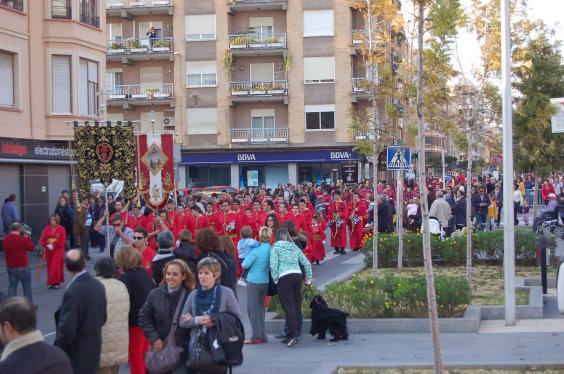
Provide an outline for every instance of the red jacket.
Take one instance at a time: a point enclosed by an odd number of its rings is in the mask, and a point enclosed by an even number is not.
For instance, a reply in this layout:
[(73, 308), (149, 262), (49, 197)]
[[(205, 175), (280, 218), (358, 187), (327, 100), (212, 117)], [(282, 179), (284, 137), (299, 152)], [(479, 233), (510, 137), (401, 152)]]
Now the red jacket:
[(34, 244), (32, 240), (28, 237), (19, 234), (9, 233), (4, 238), (3, 243), (3, 247), (5, 252), (6, 262), (6, 268), (20, 268), (28, 266), (28, 257), (27, 252), (34, 250)]

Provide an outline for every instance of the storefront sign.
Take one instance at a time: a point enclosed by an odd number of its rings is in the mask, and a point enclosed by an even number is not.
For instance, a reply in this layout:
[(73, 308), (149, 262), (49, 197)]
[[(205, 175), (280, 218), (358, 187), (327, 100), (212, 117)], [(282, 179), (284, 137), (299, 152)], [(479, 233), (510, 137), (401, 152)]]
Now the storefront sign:
[(341, 167), (343, 182), (346, 185), (352, 185), (358, 183), (358, 163), (342, 163)]
[(70, 160), (70, 156), (74, 158), (76, 152), (74, 148), (69, 148), (69, 143), (64, 141), (46, 141), (4, 138), (0, 138), (0, 158), (32, 159), (53, 160)]
[(286, 151), (264, 152), (217, 153), (183, 153), (181, 164), (188, 165), (232, 164), (262, 164), (266, 162), (273, 163), (285, 163), (292, 162), (301, 163), (324, 162), (358, 161), (359, 156), (351, 150), (319, 150), (315, 151)]

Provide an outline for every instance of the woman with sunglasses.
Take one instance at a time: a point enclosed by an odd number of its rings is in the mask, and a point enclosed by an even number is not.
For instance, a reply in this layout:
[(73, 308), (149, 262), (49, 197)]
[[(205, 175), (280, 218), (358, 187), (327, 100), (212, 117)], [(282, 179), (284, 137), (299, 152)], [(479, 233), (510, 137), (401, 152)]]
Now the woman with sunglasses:
[[(146, 338), (148, 339), (154, 352), (159, 352), (163, 349), (164, 343), (172, 327), (172, 317), (178, 305), (184, 305), (184, 304), (194, 288), (195, 282), (194, 276), (186, 263), (182, 260), (178, 259), (174, 259), (166, 263), (163, 269), (164, 278), (160, 284), (160, 287), (153, 289), (149, 294), (146, 301), (141, 309), (139, 313), (139, 323)], [(175, 332), (176, 345), (179, 347), (188, 347), (189, 339), (189, 331), (179, 328)], [(177, 368), (171, 372), (175, 373), (185, 373), (184, 364), (188, 357), (188, 351), (186, 348), (181, 355), (181, 362)], [(178, 322), (180, 322), (180, 316)]]
[(55, 214), (50, 217), (48, 226), (44, 228), (40, 241), (45, 250), (44, 254), (47, 262), (47, 283), (50, 289), (60, 289), (60, 284), (64, 282), (63, 261), (66, 239), (66, 232), (63, 226), (60, 225), (60, 219), (59, 215)]
[[(202, 333), (206, 334), (208, 329), (215, 326), (215, 322), (211, 319), (210, 315), (215, 313), (230, 312), (234, 314), (242, 321), (242, 315), (235, 295), (231, 289), (220, 284), (221, 272), (221, 267), (219, 261), (215, 258), (211, 257), (207, 257), (200, 260), (197, 266), (199, 284), (196, 291), (191, 293), (187, 300), (181, 313), (180, 326), (184, 329), (191, 329), (198, 328)], [(228, 365), (217, 365), (217, 370), (213, 373), (226, 373), (228, 369)], [(189, 367), (187, 373), (191, 373)]]

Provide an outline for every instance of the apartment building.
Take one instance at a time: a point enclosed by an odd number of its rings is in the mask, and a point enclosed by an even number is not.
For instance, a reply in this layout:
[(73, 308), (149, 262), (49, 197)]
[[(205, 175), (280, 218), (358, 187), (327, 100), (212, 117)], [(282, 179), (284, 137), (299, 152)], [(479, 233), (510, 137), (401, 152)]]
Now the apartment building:
[(68, 125), (66, 121), (83, 120), (99, 120), (103, 118), (99, 93), (104, 84), (104, 78), (101, 74), (105, 69), (106, 48), (105, 31), (105, 17), (100, 17), (105, 8), (105, 0), (0, 0), (0, 189), (5, 197), (15, 192), (21, 218), (33, 227), (38, 234), (43, 227), (47, 216), (53, 211), (62, 190), (71, 188), (72, 161), (73, 153), (69, 148), (73, 133), (72, 125)]

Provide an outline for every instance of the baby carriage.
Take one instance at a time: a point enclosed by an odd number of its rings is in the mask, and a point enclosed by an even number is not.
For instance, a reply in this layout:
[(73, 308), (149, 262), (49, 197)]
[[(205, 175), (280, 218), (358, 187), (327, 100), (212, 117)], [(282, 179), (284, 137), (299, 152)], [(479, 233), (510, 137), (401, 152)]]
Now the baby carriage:
[(445, 238), (446, 234), (444, 229), (443, 228), (441, 223), (437, 217), (431, 216), (429, 218), (429, 229), (431, 234), (434, 235), (438, 235), (441, 239)]
[(539, 217), (535, 218), (533, 225), (533, 229), (535, 233), (547, 235), (552, 234), (557, 237), (564, 239), (564, 228), (560, 226), (557, 216), (555, 214), (548, 212), (543, 212)]

